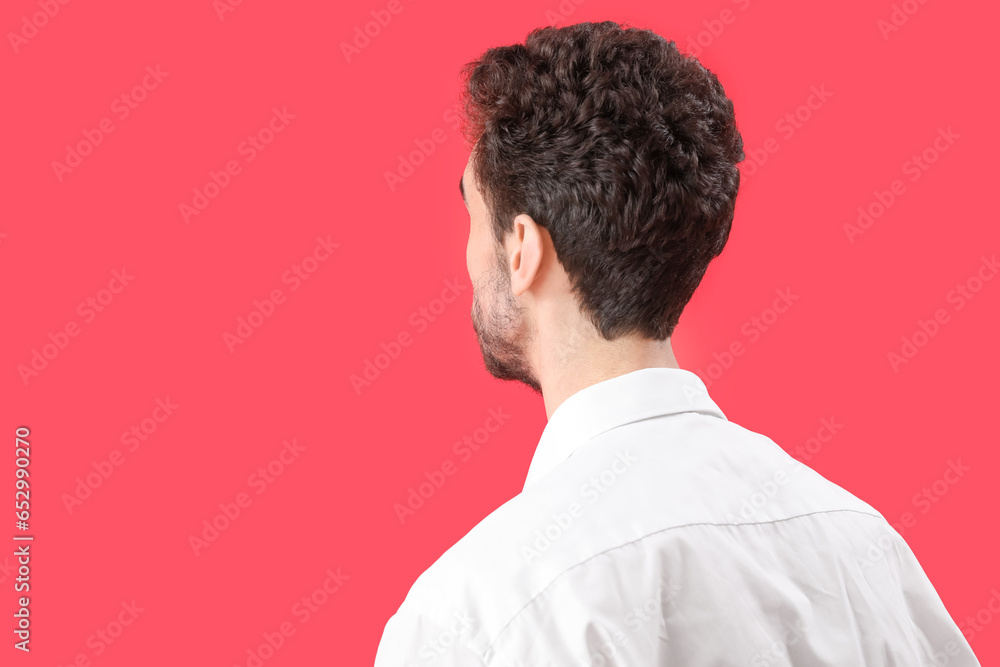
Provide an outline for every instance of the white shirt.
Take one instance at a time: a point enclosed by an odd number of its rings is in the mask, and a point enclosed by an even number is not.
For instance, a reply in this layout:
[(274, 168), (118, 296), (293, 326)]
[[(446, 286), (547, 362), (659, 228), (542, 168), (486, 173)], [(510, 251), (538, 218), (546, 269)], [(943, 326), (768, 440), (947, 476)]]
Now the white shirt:
[(523, 491), (482, 520), (417, 579), (396, 613), (387, 621), (374, 667), (739, 666), (979, 666), (978, 661), (906, 543), (878, 511), (787, 454), (770, 439), (728, 421), (696, 374), (683, 369), (645, 368), (592, 385), (570, 396), (550, 416), (530, 465)]

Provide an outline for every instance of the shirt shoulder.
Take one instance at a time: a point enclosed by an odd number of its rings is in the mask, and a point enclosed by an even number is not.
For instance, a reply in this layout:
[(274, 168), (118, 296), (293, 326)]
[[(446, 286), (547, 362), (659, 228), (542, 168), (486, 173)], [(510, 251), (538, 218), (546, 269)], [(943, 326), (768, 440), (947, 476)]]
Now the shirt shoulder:
[[(613, 631), (629, 638), (628, 626), (639, 621), (628, 614), (645, 605), (664, 607), (664, 597), (685, 590), (682, 614), (712, 614), (711, 604), (725, 605), (731, 592), (695, 583), (711, 573), (690, 563), (699, 562), (736, 572), (736, 588), (788, 590), (781, 567), (794, 567), (775, 553), (793, 543), (805, 551), (832, 551), (820, 565), (831, 575), (860, 552), (862, 542), (892, 529), (875, 509), (796, 460), (767, 437), (716, 417), (688, 413), (637, 421), (599, 435), (482, 520), (419, 577), (386, 628), (378, 654), (434, 658), (437, 664), (487, 665), (502, 652), (508, 665), (532, 645), (541, 650), (538, 628), (548, 627), (546, 642), (569, 645), (583, 637), (594, 645), (610, 640)], [(662, 627), (642, 624), (641, 639), (655, 652), (658, 635), (668, 632), (661, 612)], [(768, 599), (764, 594), (761, 608), (748, 601), (745, 613), (767, 615)], [(618, 629), (595, 626), (595, 617), (617, 619)], [(382, 658), (375, 665), (407, 664)], [(751, 583), (754, 576), (769, 583)]]

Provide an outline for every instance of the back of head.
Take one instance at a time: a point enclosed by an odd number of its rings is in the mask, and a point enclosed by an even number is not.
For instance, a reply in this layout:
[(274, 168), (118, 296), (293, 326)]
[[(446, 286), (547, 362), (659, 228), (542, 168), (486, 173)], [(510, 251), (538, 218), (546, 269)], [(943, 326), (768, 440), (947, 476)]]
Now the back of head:
[(625, 28), (611, 21), (535, 29), (522, 44), (492, 48), (464, 67), (465, 138), (473, 148), (472, 167), (490, 213), (495, 240), (500, 244), (517, 214), (526, 213), (549, 232), (559, 261), (569, 276), (583, 311), (606, 340), (633, 333), (659, 341), (670, 337), (710, 262), (725, 246), (733, 218), (740, 177), (737, 165), (744, 158), (742, 138), (736, 126), (733, 106), (715, 75), (651, 30)]

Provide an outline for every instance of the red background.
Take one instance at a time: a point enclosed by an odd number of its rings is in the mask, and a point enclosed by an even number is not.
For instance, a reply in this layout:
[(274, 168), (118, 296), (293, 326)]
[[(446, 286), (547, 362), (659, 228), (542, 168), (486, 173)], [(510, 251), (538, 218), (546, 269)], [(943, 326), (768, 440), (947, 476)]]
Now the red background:
[[(239, 664), (285, 621), (296, 628), (265, 665), (371, 665), (384, 625), (418, 575), (489, 512), (519, 492), (545, 419), (542, 401), (525, 387), (494, 381), (484, 370), (470, 319), (471, 291), (465, 266), (468, 219), (456, 187), (469, 153), (448, 110), (457, 102), (459, 67), (490, 46), (518, 42), (536, 26), (611, 19), (653, 29), (701, 56), (734, 101), (748, 156), (732, 236), (682, 317), (673, 345), (681, 366), (699, 372), (728, 419), (769, 436), (793, 454), (830, 418), (844, 425), (807, 463), (896, 522), (908, 511), (916, 520), (903, 532), (957, 623), (986, 609), (991, 619), (970, 640), (983, 665), (1000, 658), (1000, 622), (987, 606), (997, 586), (996, 331), (1000, 280), (990, 280), (960, 309), (947, 296), (999, 249), (995, 204), (995, 4), (965, 2), (877, 2), (808, 3), (781, 1), (470, 3), (402, 0), (398, 14), (385, 14), (389, 2), (275, 3), (247, 0), (220, 15), (211, 0), (153, 4), (109, 0), (67, 3), (34, 33), (22, 22), (41, 10), (38, 0), (8, 0), (0, 14), (5, 131), (0, 263), (3, 314), (1, 498), (14, 496), (14, 429), (31, 427), (32, 652), (24, 656), (6, 631), (2, 664), (69, 665), (81, 653), (95, 665)], [(459, 470), (404, 524), (393, 508), (449, 458)], [(196, 555), (188, 539), (244, 491), (253, 502)], [(276, 288), (286, 300), (231, 352), (223, 338)], [(451, 449), (499, 407), (512, 417), (466, 462)], [(305, 449), (259, 495), (247, 479), (293, 438)], [(179, 209), (232, 159), (241, 170), (187, 224)], [(179, 407), (132, 452), (119, 439), (167, 397)], [(350, 577), (304, 624), (293, 605), (323, 584), (327, 567)], [(115, 127), (61, 181), (53, 167), (106, 117)], [(906, 189), (853, 243), (844, 229), (898, 179)], [(318, 236), (340, 245), (295, 291), (281, 277), (313, 252)], [(949, 320), (894, 371), (888, 357), (941, 308)], [(904, 166), (949, 126), (958, 137), (914, 182)], [(143, 611), (99, 656), (91, 638), (133, 600)], [(135, 277), (88, 323), (77, 306), (102, 291), (121, 267)], [(296, 116), (250, 161), (240, 143), (267, 126), (275, 107)], [(350, 383), (401, 332), (412, 338), (360, 393)], [(35, 376), (18, 371), (72, 320), (81, 327)], [(67, 508), (66, 498), (117, 449), (122, 463), (86, 498)], [(391, 189), (385, 177), (440, 128), (435, 150)], [(124, 118), (115, 100), (142, 83), (148, 66), (167, 73)], [(753, 341), (753, 317), (764, 317), (780, 288), (800, 297)], [(392, 19), (348, 60), (342, 49), (374, 17)], [(8, 629), (16, 602), (12, 574), (0, 569), (0, 607)], [(941, 485), (949, 460), (971, 467), (957, 483)], [(439, 309), (446, 279), (466, 288)], [(830, 98), (808, 110), (811, 86), (825, 86)], [(790, 136), (776, 123), (796, 111), (803, 120)], [(709, 367), (739, 340), (745, 353)], [(882, 34), (896, 7), (898, 29)], [(10, 514), (0, 533), (17, 534)], [(926, 486), (936, 500), (915, 502)], [(437, 311), (419, 326), (421, 307)]]

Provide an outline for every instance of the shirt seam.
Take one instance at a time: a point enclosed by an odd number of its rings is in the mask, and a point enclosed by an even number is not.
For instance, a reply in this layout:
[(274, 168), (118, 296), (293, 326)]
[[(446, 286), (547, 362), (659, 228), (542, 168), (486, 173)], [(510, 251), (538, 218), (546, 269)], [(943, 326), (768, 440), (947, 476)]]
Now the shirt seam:
[(546, 586), (515, 612), (504, 626), (498, 631), (496, 635), (489, 643), (480, 658), (484, 664), (488, 664), (493, 647), (503, 633), (520, 614), (540, 597), (557, 581), (568, 572), (599, 556), (635, 543), (654, 535), (676, 529), (697, 526), (735, 526), (766, 525), (793, 520), (819, 514), (846, 512), (861, 514), (875, 518), (885, 520), (880, 514), (845, 508), (831, 510), (820, 510), (805, 513), (790, 517), (765, 521), (733, 523), (700, 522), (671, 526), (654, 531), (635, 539), (606, 549), (570, 566), (554, 577)]

